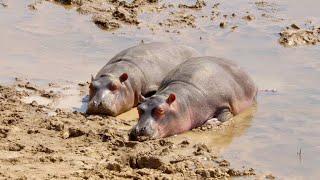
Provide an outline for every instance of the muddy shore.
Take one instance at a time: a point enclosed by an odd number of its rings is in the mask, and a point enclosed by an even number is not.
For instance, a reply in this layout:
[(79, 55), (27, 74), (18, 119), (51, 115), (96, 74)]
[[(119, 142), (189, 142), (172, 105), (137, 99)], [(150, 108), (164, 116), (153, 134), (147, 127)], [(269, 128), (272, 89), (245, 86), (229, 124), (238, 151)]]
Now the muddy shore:
[[(127, 1), (113, 0), (98, 0), (94, 1), (88, 0), (48, 0), (50, 1), (59, 4), (68, 8), (76, 8), (80, 14), (91, 16), (91, 21), (104, 30), (113, 32), (121, 28), (145, 28), (156, 33), (162, 32), (180, 34), (181, 29), (190, 28), (201, 28), (213, 24), (217, 24), (217, 27), (230, 29), (233, 32), (240, 27), (244, 26), (248, 23), (255, 23), (256, 19), (266, 19), (275, 22), (281, 22), (288, 17), (283, 17), (278, 14), (279, 10), (278, 4), (272, 1), (256, 1), (253, 3), (258, 11), (254, 13), (248, 10), (244, 11), (225, 12), (219, 8), (220, 3), (212, 2), (207, 2), (203, 0), (197, 0), (193, 2), (180, 3), (176, 1), (140, 0)], [(306, 19), (306, 24), (301, 27), (295, 24), (284, 26), (282, 31), (278, 33), (279, 37), (278, 42), (285, 47), (293, 47), (307, 45), (317, 45), (320, 41), (320, 25), (315, 24), (310, 20)], [(44, 0), (39, 0), (27, 5), (31, 11), (36, 11), (38, 6), (40, 6)]]
[[(243, 176), (252, 176), (257, 177), (254, 169), (248, 167), (241, 169), (233, 169), (231, 163), (217, 155), (212, 149), (201, 143), (191, 145), (189, 141), (173, 142), (169, 139), (162, 139), (143, 142), (128, 141), (128, 130), (134, 125), (136, 120), (132, 120), (102, 116), (89, 116), (83, 113), (75, 112), (69, 112), (44, 105), (40, 105), (34, 101), (28, 104), (21, 101), (21, 99), (31, 94), (28, 90), (36, 91), (30, 86), (25, 86), (19, 92), (13, 87), (0, 86), (0, 149), (1, 153), (0, 178), (29, 179), (35, 178), (44, 179), (79, 178), (90, 179), (103, 178), (158, 179), (182, 179), (186, 177), (195, 178), (223, 178)], [(209, 127), (196, 130), (198, 131), (220, 129), (224, 127)]]

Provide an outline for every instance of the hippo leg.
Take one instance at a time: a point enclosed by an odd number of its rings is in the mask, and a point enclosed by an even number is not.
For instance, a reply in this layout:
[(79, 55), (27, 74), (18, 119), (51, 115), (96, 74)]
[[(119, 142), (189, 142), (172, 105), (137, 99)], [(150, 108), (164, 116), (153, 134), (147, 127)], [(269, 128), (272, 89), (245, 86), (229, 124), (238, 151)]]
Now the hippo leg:
[(233, 117), (233, 115), (230, 111), (229, 109), (225, 109), (221, 110), (217, 117), (218, 120), (223, 123), (224, 122), (228, 121), (229, 120)]

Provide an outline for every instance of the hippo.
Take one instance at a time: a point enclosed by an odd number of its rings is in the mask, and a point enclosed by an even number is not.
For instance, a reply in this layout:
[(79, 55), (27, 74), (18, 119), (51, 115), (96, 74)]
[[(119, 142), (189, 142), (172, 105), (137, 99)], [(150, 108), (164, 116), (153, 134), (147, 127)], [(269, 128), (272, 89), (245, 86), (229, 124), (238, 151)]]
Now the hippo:
[(167, 76), (162, 81), (158, 90), (155, 94), (148, 98), (142, 97), (139, 98), (141, 102), (138, 106), (139, 119), (137, 124), (130, 130), (129, 137), (130, 140), (140, 140), (160, 138), (178, 134), (191, 129), (201, 126), (209, 120), (215, 119), (222, 123), (228, 120), (248, 108), (256, 102), (257, 88), (252, 80), (246, 72), (237, 65), (231, 61), (215, 57), (197, 57), (190, 58), (169, 72)]
[(199, 56), (199, 53), (195, 50), (193, 48), (176, 44), (155, 42), (151, 43), (141, 44), (124, 50), (116, 55), (103, 67), (91, 81), (89, 88), (89, 100), (87, 112), (89, 114), (104, 114), (112, 116), (116, 116), (138, 105), (140, 95), (148, 97), (157, 91), (163, 78), (167, 75), (168, 72), (184, 61), (191, 57)]

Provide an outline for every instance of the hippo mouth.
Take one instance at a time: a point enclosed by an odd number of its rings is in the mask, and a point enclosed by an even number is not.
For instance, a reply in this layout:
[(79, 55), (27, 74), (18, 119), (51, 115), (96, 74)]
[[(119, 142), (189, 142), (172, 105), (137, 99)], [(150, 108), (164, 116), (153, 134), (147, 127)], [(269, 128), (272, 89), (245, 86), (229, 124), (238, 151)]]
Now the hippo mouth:
[(111, 116), (117, 116), (118, 114), (118, 113), (114, 111), (109, 109), (110, 108), (106, 108), (104, 105), (94, 106), (93, 104), (89, 104), (88, 108), (86, 112), (88, 114), (103, 114)]
[(153, 131), (152, 135), (141, 134), (141, 132), (137, 132), (135, 126), (130, 132), (128, 135), (129, 136), (129, 140), (132, 141), (137, 141), (141, 142), (145, 141), (154, 140), (160, 137), (159, 132), (158, 130)]

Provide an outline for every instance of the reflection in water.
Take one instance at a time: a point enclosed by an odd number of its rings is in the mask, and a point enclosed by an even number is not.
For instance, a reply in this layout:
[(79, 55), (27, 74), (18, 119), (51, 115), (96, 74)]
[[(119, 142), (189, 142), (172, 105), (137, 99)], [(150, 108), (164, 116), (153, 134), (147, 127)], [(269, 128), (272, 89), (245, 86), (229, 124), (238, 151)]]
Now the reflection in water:
[(193, 145), (197, 143), (203, 143), (217, 152), (221, 152), (224, 149), (228, 147), (230, 143), (234, 140), (234, 138), (242, 136), (248, 130), (251, 125), (254, 115), (258, 107), (256, 106), (250, 108), (242, 113), (236, 116), (230, 121), (224, 123), (220, 128), (211, 130), (201, 131), (189, 131), (185, 133), (178, 135), (174, 137), (168, 137), (173, 141), (178, 143), (186, 139)]

